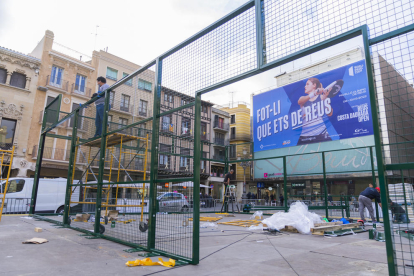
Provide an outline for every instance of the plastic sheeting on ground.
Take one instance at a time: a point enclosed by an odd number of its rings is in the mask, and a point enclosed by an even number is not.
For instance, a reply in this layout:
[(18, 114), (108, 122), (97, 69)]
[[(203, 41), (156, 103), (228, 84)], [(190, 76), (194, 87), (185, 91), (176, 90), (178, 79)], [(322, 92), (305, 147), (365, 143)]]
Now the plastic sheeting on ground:
[(292, 226), (296, 228), (301, 234), (310, 234), (311, 228), (313, 228), (315, 223), (322, 223), (322, 218), (315, 213), (308, 211), (308, 207), (303, 203), (298, 201), (291, 204), (288, 213), (280, 212), (275, 214), (270, 217), (263, 220), (262, 223), (267, 225), (268, 228), (280, 230), (287, 226)]
[(200, 224), (200, 228), (208, 228), (213, 227), (217, 227), (219, 226), (215, 223), (211, 222), (204, 222)]
[(153, 262), (150, 258), (146, 258), (141, 260), (137, 259), (134, 261), (129, 261), (125, 264), (130, 267), (139, 266), (154, 266), (161, 265), (167, 267), (174, 267), (175, 265), (175, 260), (171, 259), (168, 260), (170, 261), (163, 261), (163, 259), (161, 258), (157, 259), (160, 261), (156, 262)]

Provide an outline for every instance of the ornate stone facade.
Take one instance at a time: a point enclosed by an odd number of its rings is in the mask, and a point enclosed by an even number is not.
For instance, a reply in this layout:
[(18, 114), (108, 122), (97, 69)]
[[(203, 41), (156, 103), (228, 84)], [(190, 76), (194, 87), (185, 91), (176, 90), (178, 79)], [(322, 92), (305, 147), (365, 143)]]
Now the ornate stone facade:
[[(15, 121), (15, 129), (7, 131), (14, 131), (13, 136), (13, 145), (15, 149), (14, 159), (12, 165), (12, 176), (16, 176), (27, 177), (27, 169), (34, 169), (34, 165), (27, 161), (25, 157), (28, 152), (28, 142), (30, 126), (32, 121), (32, 115), (37, 81), (41, 60), (6, 48), (0, 47), (0, 66), (1, 70), (6, 70), (7, 77), (4, 83), (0, 83), (0, 126), (5, 119)], [(10, 80), (13, 73), (18, 73), (20, 77), (23, 75), (23, 79), (17, 85)]]

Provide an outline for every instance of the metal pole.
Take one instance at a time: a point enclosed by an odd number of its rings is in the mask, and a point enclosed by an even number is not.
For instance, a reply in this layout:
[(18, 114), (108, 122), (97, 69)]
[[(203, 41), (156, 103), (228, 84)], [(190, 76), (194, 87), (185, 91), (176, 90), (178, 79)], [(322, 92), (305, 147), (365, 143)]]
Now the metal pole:
[(289, 211), (288, 210), (288, 206), (287, 189), (287, 177), (286, 160), (286, 156), (283, 156), (283, 167), (284, 183), (284, 202), (285, 212)]
[(97, 192), (96, 204), (95, 213), (95, 218), (94, 233), (99, 235), (101, 226), (100, 222), (101, 212), (102, 190), (104, 173), (105, 165), (106, 143), (107, 135), (108, 119), (108, 115), (110, 103), (110, 91), (108, 88), (105, 92), (105, 102), (104, 107), (103, 122), (101, 138), (100, 150), (99, 169), (98, 175)]
[[(37, 153), (36, 168), (34, 178), (32, 191), (32, 195), (30, 207), (29, 214), (33, 215), (35, 212), (39, 182), (43, 156), (46, 133), (42, 134), (41, 134), (39, 141), (38, 154)], [(45, 129), (47, 121), (47, 115), (48, 113), (46, 109), (45, 110), (43, 116), (42, 128), (41, 132)]]
[(159, 126), (160, 120), (159, 116), (160, 112), (161, 86), (162, 80), (162, 61), (158, 57), (156, 61), (155, 79), (153, 111), (152, 133), (151, 142), (151, 162), (150, 173), (149, 208), (149, 217), (147, 249), (155, 248), (156, 221), (157, 205), (157, 184), (156, 180), (158, 175), (158, 155), (159, 133)]
[[(328, 203), (328, 196), (327, 192), (328, 192), (327, 188), (326, 173), (325, 156), (325, 152), (322, 152), (322, 158), (323, 172), (324, 190), (325, 206), (326, 216), (327, 220), (329, 216)], [(342, 205), (341, 206), (342, 208)]]
[(201, 94), (197, 94), (195, 100), (195, 116), (194, 125), (195, 123), (194, 132), (194, 177), (193, 200), (193, 233), (192, 256), (192, 264), (196, 265), (199, 263), (200, 243), (199, 239), (200, 231), (200, 171), (201, 149), (200, 151), (201, 143), (201, 136), (200, 138), (201, 130)]
[(381, 135), (379, 123), (377, 104), (377, 98), (374, 81), (369, 43), (368, 27), (365, 24), (362, 28), (362, 33), (364, 41), (364, 48), (368, 80), (369, 84), (370, 102), (374, 134), (376, 156), (377, 158), (377, 165), (380, 188), (382, 190), (381, 197), (383, 216), (385, 235), (388, 266), (389, 275), (393, 276), (397, 274), (395, 263), (395, 254), (393, 246), (392, 232), (388, 210), (388, 196), (386, 192), (385, 169), (383, 161), (381, 141)]
[[(370, 147), (370, 151), (371, 167), (372, 173), (373, 183), (372, 183), (375, 188), (376, 186), (376, 178), (375, 173), (374, 160), (373, 151), (372, 147)], [(375, 201), (376, 211), (376, 219), (379, 223), (379, 214), (378, 203), (379, 202)]]
[(78, 122), (79, 110), (76, 110), (75, 115), (73, 128), (71, 140), (70, 156), (69, 161), (68, 175), (67, 180), (67, 184), (65, 198), (64, 212), (63, 219), (63, 224), (68, 226), (69, 222), (69, 209), (71, 198), (71, 192), (73, 181), (72, 177), (73, 173), (74, 167), (73, 167), (76, 157), (75, 153), (77, 144), (77, 130)]

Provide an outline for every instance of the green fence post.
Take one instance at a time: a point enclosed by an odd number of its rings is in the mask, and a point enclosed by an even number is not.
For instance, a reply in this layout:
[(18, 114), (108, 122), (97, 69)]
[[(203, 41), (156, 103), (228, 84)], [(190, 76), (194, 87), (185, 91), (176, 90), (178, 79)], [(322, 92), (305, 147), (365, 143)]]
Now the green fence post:
[(407, 200), (405, 188), (405, 183), (404, 178), (403, 171), (401, 168), (400, 172), (401, 176), (401, 181), (403, 189), (404, 203), (404, 208), (407, 215), (407, 219), (408, 217), (407, 202)]
[(193, 205), (193, 233), (192, 256), (192, 264), (197, 265), (199, 262), (199, 253), (200, 249), (199, 244), (200, 220), (200, 157), (201, 153), (200, 149), (201, 145), (201, 136), (200, 138), (201, 130), (201, 94), (197, 94), (195, 99), (195, 103), (194, 138), (194, 172)]
[(74, 167), (73, 168), (74, 161), (76, 158), (75, 153), (76, 149), (77, 137), (77, 128), (78, 124), (79, 108), (75, 113), (71, 141), (70, 155), (69, 162), (67, 181), (67, 184), (65, 196), (65, 201), (63, 219), (63, 224), (68, 225), (69, 223), (69, 209), (71, 197), (71, 191), (72, 187), (71, 186), (73, 183), (72, 174)]
[[(376, 183), (375, 169), (374, 164), (374, 159), (372, 146), (371, 145), (370, 150), (371, 168), (373, 181), (372, 181), (373, 186), (375, 187), (377, 186)], [(378, 222), (379, 220), (379, 214), (378, 203), (379, 202), (375, 201), (376, 211), (376, 218)]]
[(375, 149), (377, 160), (378, 177), (381, 190), (382, 190), (381, 197), (383, 215), (383, 219), (385, 235), (387, 256), (388, 268), (389, 275), (393, 276), (397, 274), (395, 263), (395, 254), (393, 246), (392, 232), (388, 210), (389, 210), (387, 197), (385, 175), (385, 167), (383, 163), (381, 137), (380, 122), (378, 117), (377, 98), (374, 81), (373, 71), (369, 43), (368, 28), (366, 24), (362, 28), (362, 34), (364, 41), (364, 48), (367, 71), (367, 75), (369, 86), (370, 99), (371, 113), (373, 125), (375, 145)]
[(103, 179), (105, 166), (106, 142), (107, 134), (108, 120), (108, 116), (110, 101), (110, 89), (108, 89), (104, 92), (105, 94), (105, 99), (102, 130), (100, 148), (99, 170), (98, 174), (97, 193), (95, 213), (95, 218), (94, 231), (95, 235), (100, 233), (100, 229), (101, 223), (100, 225), (101, 209)]
[(150, 179), (149, 209), (149, 219), (148, 232), (147, 247), (148, 249), (155, 248), (156, 222), (156, 217), (158, 205), (157, 200), (157, 182), (156, 182), (158, 174), (158, 152), (159, 138), (160, 106), (162, 75), (162, 61), (158, 58), (156, 59), (155, 82), (154, 92), (153, 115), (152, 129), (151, 146), (151, 156)]
[[(32, 194), (30, 207), (29, 214), (33, 215), (35, 213), (35, 209), (37, 200), (37, 195), (38, 189), (41, 170), (44, 149), (44, 145), (46, 136), (46, 133), (42, 134), (41, 134), (39, 142), (37, 159), (36, 162), (36, 167), (33, 184), (32, 190)], [(43, 124), (44, 126), (45, 124), (46, 117), (44, 115)], [(44, 113), (47, 114), (47, 112)]]
[(328, 192), (327, 188), (326, 173), (325, 156), (325, 152), (322, 152), (322, 158), (323, 172), (324, 190), (324, 196), (325, 206), (326, 216), (327, 220), (329, 218), (328, 201)]
[(286, 160), (286, 156), (283, 156), (283, 167), (284, 183), (284, 208), (286, 213), (288, 210), (288, 206), (287, 189), (287, 177)]

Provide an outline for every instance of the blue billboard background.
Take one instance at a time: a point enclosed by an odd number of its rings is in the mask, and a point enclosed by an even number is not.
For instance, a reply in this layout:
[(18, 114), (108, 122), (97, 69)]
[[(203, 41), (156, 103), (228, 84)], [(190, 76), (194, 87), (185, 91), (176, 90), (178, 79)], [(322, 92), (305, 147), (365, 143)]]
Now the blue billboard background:
[[(343, 80), (343, 85), (339, 93), (333, 97), (325, 101), (325, 105), (320, 109), (322, 113), (326, 111), (321, 117), (326, 128), (324, 136), (329, 141), (359, 137), (373, 134), (368, 82), (367, 78), (365, 60), (362, 60), (343, 67), (314, 76), (313, 77), (318, 79), (324, 88), (333, 82), (339, 80)], [(253, 96), (254, 152), (289, 147), (298, 145), (298, 141), (302, 133), (302, 127), (297, 117), (302, 117), (301, 106), (297, 103), (300, 97), (305, 96), (305, 86), (308, 78), (258, 95)], [(320, 140), (310, 137), (310, 139), (302, 139), (310, 136), (302, 136), (301, 145), (321, 142)], [(319, 110), (315, 106), (315, 115)], [(328, 114), (329, 110), (333, 112)]]

